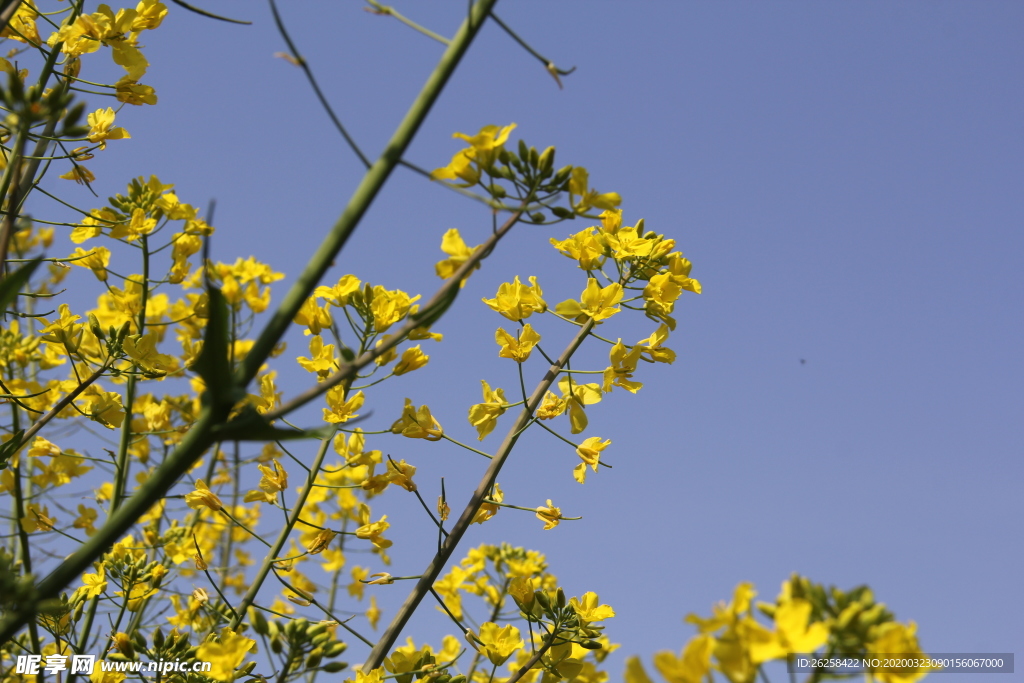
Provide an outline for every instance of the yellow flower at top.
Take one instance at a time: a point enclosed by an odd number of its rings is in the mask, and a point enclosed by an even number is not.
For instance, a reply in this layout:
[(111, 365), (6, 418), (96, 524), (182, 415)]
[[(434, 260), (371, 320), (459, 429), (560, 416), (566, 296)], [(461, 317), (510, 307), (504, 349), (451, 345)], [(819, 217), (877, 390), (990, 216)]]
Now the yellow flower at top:
[(505, 283), (501, 284), (494, 299), (483, 299), (482, 301), (494, 310), (510, 320), (519, 321), (527, 318), (535, 312), (544, 312), (548, 308), (542, 297), (543, 293), (534, 276), (529, 277), (530, 286), (523, 285), (517, 275), (511, 283)]
[(436, 180), (461, 180), (466, 187), (473, 186), (479, 182), (483, 172), (490, 170), (509, 135), (517, 125), (513, 123), (504, 127), (490, 125), (483, 127), (478, 134), (471, 136), (461, 133), (455, 133), (452, 137), (464, 140), (469, 143), (470, 147), (457, 152), (446, 167), (435, 169), (430, 176)]

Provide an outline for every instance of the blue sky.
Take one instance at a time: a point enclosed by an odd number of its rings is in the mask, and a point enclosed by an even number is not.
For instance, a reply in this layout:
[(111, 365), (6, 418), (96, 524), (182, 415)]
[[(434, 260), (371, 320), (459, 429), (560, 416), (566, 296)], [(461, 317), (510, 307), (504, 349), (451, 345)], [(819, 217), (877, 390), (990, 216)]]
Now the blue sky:
[[(570, 595), (593, 589), (619, 612), (608, 632), (622, 646), (609, 669), (616, 678), (622, 655), (680, 648), (694, 631), (681, 618), (728, 597), (739, 581), (752, 581), (769, 600), (792, 571), (844, 588), (868, 582), (901, 620), (916, 620), (923, 647), (933, 652), (1008, 652), (1024, 640), (1021, 581), (1022, 457), (1022, 210), (1024, 7), (1011, 2), (962, 3), (621, 3), (576, 1), (499, 3), (498, 14), (560, 67), (577, 66), (560, 91), (541, 66), (493, 25), (485, 28), (419, 134), (407, 158), (429, 169), (444, 164), (459, 147), (450, 134), (513, 121), (528, 144), (558, 147), (557, 163), (587, 166), (597, 189), (621, 193), (625, 218), (675, 238), (705, 287), (702, 296), (683, 296), (670, 346), (680, 354), (677, 363), (637, 377), (647, 385), (636, 397), (617, 391), (591, 411), (591, 434), (613, 439), (606, 469), (579, 487), (570, 475), (577, 456), (549, 437), (529, 435), (500, 479), (510, 502), (533, 507), (548, 498), (581, 520), (544, 533), (532, 515), (508, 510), (467, 537), (467, 544), (507, 540), (543, 551)], [(133, 134), (91, 162), (101, 197), (120, 191), (131, 176), (155, 173), (194, 205), (217, 198), (215, 258), (256, 257), (294, 275), (340, 213), (360, 175), (360, 166), (317, 105), (299, 70), (272, 54), (285, 49), (263, 3), (211, 2), (210, 10), (254, 20), (250, 28), (213, 22), (172, 7), (164, 26), (145, 36), (158, 107), (123, 110), (117, 120)], [(370, 429), (390, 426), (406, 396), (430, 405), (444, 426), (468, 442), (476, 437), (464, 414), (479, 398), (479, 379), (512, 389), (517, 381), (493, 344), (493, 330), (505, 321), (478, 302), (514, 275), (538, 275), (550, 303), (579, 295), (585, 276), (547, 243), (586, 226), (576, 224), (518, 229), (470, 283), (440, 330), (446, 341), (429, 349), (432, 364), (377, 394)], [(394, 20), (365, 13), (358, 3), (308, 2), (283, 6), (285, 19), (341, 117), (370, 157), (376, 157), (443, 49)], [(439, 282), (433, 272), (442, 233), (455, 226), (475, 245), (490, 229), (486, 210), (409, 172), (396, 172), (332, 271), (429, 295)], [(448, 446), (392, 438), (371, 444), (421, 467), (422, 483), (446, 476), (450, 499), (468, 495), (485, 464)], [(419, 574), (432, 539), (424, 519), (402, 491), (390, 491), (378, 505), (394, 524), (394, 574)], [(397, 8), (440, 33), (453, 34), (465, 4), (405, 2)], [(435, 643), (444, 624), (425, 614), (407, 632)], [(407, 588), (400, 584), (377, 590), (388, 621)], [(642, 339), (655, 327), (640, 317), (607, 333)], [(297, 367), (280, 365), (292, 392), (305, 386)], [(570, 332), (549, 322), (551, 340)], [(293, 335), (292, 357), (304, 341)]]

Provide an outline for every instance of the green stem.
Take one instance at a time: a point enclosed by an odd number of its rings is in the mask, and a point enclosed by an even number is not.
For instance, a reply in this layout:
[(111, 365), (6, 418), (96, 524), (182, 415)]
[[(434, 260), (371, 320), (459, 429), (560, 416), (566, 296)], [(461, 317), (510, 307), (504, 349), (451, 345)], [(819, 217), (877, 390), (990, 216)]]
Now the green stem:
[(393, 135), (384, 151), (364, 176), (345, 209), (273, 315), (236, 372), (236, 381), (240, 387), (246, 386), (254, 377), (291, 324), (296, 314), (332, 264), (402, 157), (463, 56), (476, 36), (486, 17), (497, 0), (478, 0), (469, 18), (465, 21)]
[(392, 7), (383, 5), (375, 0), (367, 0), (368, 3), (373, 6), (377, 14), (392, 16), (401, 22), (426, 36), (431, 38), (441, 43), (446, 46), (450, 45), (450, 40), (414, 22), (402, 15)]
[(279, 560), (279, 555), (298, 520), (299, 515), (313, 486), (312, 486), (332, 441), (334, 435), (332, 434), (323, 440), (314, 461), (306, 484), (295, 503), (294, 507), (295, 513), (286, 525), (282, 528), (253, 581), (249, 589), (236, 609), (236, 616), (232, 621), (230, 626), (234, 631), (238, 628), (249, 607), (254, 601), (261, 587), (275, 562)]

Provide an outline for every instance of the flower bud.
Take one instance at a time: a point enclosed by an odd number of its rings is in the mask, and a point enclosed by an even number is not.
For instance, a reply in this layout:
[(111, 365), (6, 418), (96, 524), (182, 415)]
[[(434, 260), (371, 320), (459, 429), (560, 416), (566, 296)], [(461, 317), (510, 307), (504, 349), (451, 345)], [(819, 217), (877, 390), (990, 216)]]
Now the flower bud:
[(105, 336), (100, 326), (98, 319), (94, 313), (89, 313), (88, 318), (90, 328), (96, 338), (101, 341), (105, 341)]
[(553, 168), (555, 149), (553, 146), (548, 146), (540, 155), (538, 161), (538, 170), (545, 175), (550, 174)]

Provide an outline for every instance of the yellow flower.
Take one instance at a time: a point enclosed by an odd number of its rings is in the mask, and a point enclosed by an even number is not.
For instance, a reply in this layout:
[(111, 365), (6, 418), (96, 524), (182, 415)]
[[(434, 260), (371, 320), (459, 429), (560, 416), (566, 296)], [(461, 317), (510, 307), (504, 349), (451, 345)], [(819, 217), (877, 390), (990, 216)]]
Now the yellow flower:
[(311, 357), (297, 357), (296, 359), (302, 368), (310, 372), (314, 372), (318, 375), (318, 379), (325, 379), (335, 368), (335, 359), (334, 354), (335, 346), (332, 344), (324, 344), (321, 336), (317, 334), (311, 337), (309, 346)]
[(620, 338), (610, 351), (610, 360), (611, 364), (604, 372), (603, 392), (611, 392), (613, 386), (618, 386), (626, 389), (632, 393), (636, 393), (643, 385), (630, 379), (635, 371), (643, 350), (638, 344), (628, 351)]
[(118, 101), (137, 106), (144, 104), (153, 105), (157, 104), (157, 97), (155, 91), (151, 86), (138, 84), (137, 81), (132, 79), (126, 75), (119, 80), (115, 85), (115, 96)]
[(486, 126), (476, 135), (471, 137), (461, 133), (455, 133), (453, 137), (462, 139), (468, 142), (471, 146), (456, 153), (447, 167), (435, 169), (431, 174), (433, 180), (462, 180), (465, 187), (473, 186), (479, 181), (483, 172), (490, 169), (512, 130), (516, 127), (514, 123), (501, 128), (495, 125)]
[(135, 335), (126, 337), (123, 344), (123, 348), (128, 357), (143, 369), (154, 373), (165, 374), (177, 370), (177, 362), (175, 358), (169, 355), (159, 353), (156, 348), (157, 338), (157, 333), (150, 333), (143, 336)]
[[(445, 280), (452, 277), (455, 273), (472, 255), (480, 246), (469, 248), (456, 228), (451, 228), (444, 235), (442, 239), (441, 250), (451, 258), (438, 262), (435, 267), (437, 275)], [(459, 286), (464, 286), (467, 280), (463, 279)], [(479, 261), (473, 269), (480, 269)]]
[[(911, 621), (907, 626), (896, 622), (886, 622), (873, 627), (869, 633), (871, 639), (867, 646), (867, 654), (873, 658), (883, 658), (887, 655), (897, 654), (902, 658), (921, 659), (925, 657), (920, 648), (916, 634), (916, 624)], [(913, 683), (926, 675), (931, 670), (927, 667), (905, 667), (901, 668), (880, 669), (872, 673), (880, 683)]]
[(345, 387), (338, 385), (330, 389), (325, 396), (329, 409), (323, 409), (323, 420), (332, 423), (343, 423), (357, 416), (354, 412), (363, 406), (365, 396), (361, 390), (345, 401)]
[(592, 207), (608, 210), (613, 210), (622, 202), (619, 193), (599, 193), (589, 188), (589, 175), (584, 167), (574, 167), (571, 177), (569, 189), (570, 193), (570, 201), (578, 213), (583, 213)]
[(95, 247), (87, 252), (79, 247), (68, 257), (75, 260), (70, 261), (71, 265), (86, 267), (92, 270), (95, 276), (101, 281), (105, 282), (107, 279), (107, 274), (106, 269), (110, 259), (110, 253), (108, 249), (104, 247)]
[(110, 232), (110, 237), (116, 239), (125, 239), (130, 242), (138, 239), (142, 236), (150, 233), (156, 228), (157, 222), (156, 218), (148, 217), (145, 211), (141, 208), (135, 208), (132, 213), (130, 220), (126, 223), (121, 223), (114, 226)]
[(269, 499), (276, 499), (276, 494), (283, 491), (287, 490), (288, 482), (287, 472), (281, 467), (279, 462), (275, 459), (273, 462), (273, 469), (262, 464), (256, 465), (262, 474), (259, 487), (262, 491), (267, 494)]
[(332, 318), (328, 304), (321, 307), (317, 305), (316, 296), (308, 298), (300, 308), (293, 320), (297, 324), (307, 326), (307, 334), (320, 335), (323, 328), (329, 328), (332, 323)]
[(318, 554), (327, 549), (337, 534), (329, 529), (323, 529), (318, 532), (313, 541), (308, 544), (307, 551), (312, 555)]
[(676, 358), (675, 351), (661, 345), (668, 339), (669, 333), (668, 325), (663, 323), (658, 328), (649, 338), (639, 341), (637, 346), (642, 345), (641, 350), (642, 354), (647, 355), (652, 361), (672, 364)]
[[(477, 523), (481, 524), (490, 519), (498, 513), (500, 507), (492, 503), (484, 502), (477, 510), (471, 523)], [(504, 494), (499, 485), (495, 482), (490, 493), (489, 499), (499, 503), (503, 502), (504, 498)]]
[(483, 299), (482, 301), (495, 311), (500, 313), (507, 318), (514, 321), (519, 321), (527, 318), (535, 312), (544, 312), (547, 308), (546, 304), (542, 298), (542, 291), (534, 276), (529, 277), (530, 285), (526, 286), (521, 283), (517, 275), (513, 282), (501, 284), (494, 299)]
[(623, 288), (619, 283), (614, 282), (602, 288), (594, 278), (589, 278), (587, 287), (582, 294), (580, 301), (569, 299), (557, 305), (555, 311), (558, 315), (581, 323), (591, 318), (596, 322), (601, 322), (621, 310), (614, 307), (621, 301), (623, 294)]
[(217, 681), (229, 682), (235, 678), (235, 670), (242, 662), (249, 651), (256, 645), (256, 641), (236, 633), (231, 629), (226, 627), (221, 630), (218, 638), (210, 637), (198, 647), (195, 658), (199, 661), (211, 662), (212, 670), (204, 674)]
[(58, 345), (70, 353), (75, 353), (80, 345), (84, 331), (84, 325), (76, 322), (81, 316), (72, 315), (68, 304), (60, 304), (58, 310), (60, 318), (54, 322), (48, 324), (41, 330), (42, 334), (40, 338), (45, 341)]
[(84, 529), (87, 535), (92, 535), (95, 531), (95, 521), (98, 515), (97, 511), (80, 503), (77, 508), (79, 515), (73, 523), (73, 528)]
[(52, 530), (56, 523), (56, 519), (51, 518), (47, 507), (40, 507), (31, 503), (26, 506), (25, 515), (19, 520), (22, 530), (27, 533), (31, 533), (39, 530), (46, 531)]
[(829, 636), (829, 626), (823, 622), (809, 623), (813, 606), (808, 600), (798, 598), (782, 601), (777, 607), (774, 614), (775, 632), (756, 633), (755, 637), (750, 639), (750, 656), (753, 663), (759, 664), (769, 660), (785, 657), (787, 653), (811, 653), (826, 643)]
[(84, 574), (82, 578), (83, 586), (78, 589), (83, 597), (92, 599), (99, 596), (106, 590), (108, 583), (105, 578), (105, 570), (103, 566), (100, 566), (96, 574)]
[(575, 467), (573, 473), (575, 479), (581, 484), (585, 482), (586, 474), (586, 466), (589, 465), (596, 473), (600, 460), (600, 454), (611, 442), (611, 440), (602, 441), (599, 437), (590, 437), (583, 442), (576, 450), (583, 462)]
[(100, 235), (104, 227), (110, 228), (119, 220), (111, 209), (101, 209), (99, 210), (94, 210), (87, 216), (83, 218), (81, 224), (74, 228), (70, 234), (70, 238), (73, 243), (79, 244), (87, 240)]
[(703, 683), (711, 670), (711, 656), (715, 646), (715, 639), (711, 636), (704, 633), (693, 638), (689, 641), (679, 657), (668, 651), (662, 651), (655, 654), (654, 659), (654, 665), (666, 680), (670, 683)]
[(571, 235), (567, 239), (560, 241), (551, 238), (550, 241), (553, 246), (566, 256), (578, 260), (580, 269), (589, 270), (600, 269), (604, 261), (606, 246), (601, 236), (594, 235), (595, 227), (590, 227), (578, 233)]
[(478, 440), (482, 441), (496, 426), (498, 417), (505, 412), (507, 404), (503, 390), (499, 388), (492, 390), (486, 380), (481, 380), (484, 403), (473, 405), (469, 410), (468, 418), (471, 425), (475, 426), (478, 432)]
[(601, 386), (595, 383), (581, 384), (571, 380), (569, 376), (559, 379), (558, 387), (562, 394), (563, 403), (568, 409), (570, 421), (570, 430), (573, 435), (583, 432), (589, 423), (585, 413), (584, 406), (596, 404), (602, 400), (602, 393)]
[(511, 624), (501, 627), (492, 622), (486, 622), (480, 625), (480, 634), (477, 640), (484, 646), (483, 653), (495, 666), (499, 666), (509, 659), (514, 652), (524, 647), (524, 642), (518, 629)]
[(358, 292), (361, 286), (361, 281), (353, 275), (349, 274), (339, 279), (338, 283), (332, 287), (322, 286), (317, 287), (314, 293), (316, 297), (324, 299), (337, 307), (342, 307), (348, 304), (351, 297), (354, 293)]
[(518, 333), (518, 338), (514, 337), (502, 328), (498, 328), (495, 334), (495, 340), (501, 347), (498, 357), (511, 358), (520, 364), (528, 359), (534, 346), (540, 341), (541, 337), (527, 322)]
[(108, 107), (107, 109), (99, 109), (88, 115), (87, 120), (90, 129), (87, 134), (89, 141), (94, 143), (100, 142), (100, 148), (105, 150), (106, 144), (105, 140), (122, 139), (127, 139), (131, 137), (129, 133), (122, 127), (112, 127), (115, 117), (115, 113), (113, 109)]
[(399, 290), (387, 290), (382, 286), (378, 285), (373, 287), (372, 293), (371, 310), (373, 317), (375, 331), (379, 333), (383, 332), (411, 312), (415, 312), (414, 302), (420, 299), (420, 295), (410, 297), (406, 292)]
[(185, 494), (185, 499), (188, 506), (193, 509), (198, 509), (202, 507), (206, 507), (216, 512), (222, 509), (222, 504), (218, 496), (209, 489), (202, 479), (196, 479), (196, 489), (190, 493)]
[(400, 360), (395, 366), (392, 373), (397, 376), (413, 371), (426, 365), (429, 360), (429, 356), (423, 353), (419, 344), (414, 347), (408, 348), (404, 350)]
[(443, 430), (426, 405), (421, 406), (419, 410), (415, 409), (410, 399), (406, 398), (401, 418), (391, 425), (391, 433), (400, 434), (409, 438), (421, 438), (431, 441), (437, 441), (442, 438)]
[(356, 529), (355, 533), (358, 538), (369, 540), (378, 548), (385, 549), (392, 545), (391, 541), (381, 537), (381, 534), (387, 530), (390, 525), (386, 521), (387, 515), (382, 516), (377, 522), (370, 522), (370, 508), (365, 504), (361, 504), (359, 510), (359, 521), (361, 526)]
[(34, 0), (26, 0), (21, 3), (0, 34), (0, 36), (29, 44), (38, 47), (42, 42), (37, 30), (36, 21), (38, 14)]
[(536, 508), (536, 517), (545, 523), (544, 530), (548, 530), (557, 526), (562, 518), (562, 514), (560, 508), (554, 507), (551, 499), (547, 499), (547, 505)]
[(598, 595), (593, 592), (587, 592), (579, 599), (575, 598), (571, 598), (569, 602), (581, 621), (587, 623), (599, 621), (616, 616), (614, 611), (609, 605), (600, 605)]
[(111, 429), (121, 428), (125, 414), (121, 401), (121, 397), (118, 393), (104, 391), (92, 385), (87, 389), (85, 399), (89, 405), (85, 412), (95, 421)]
[(398, 485), (410, 492), (416, 491), (417, 487), (413, 480), (417, 468), (409, 464), (404, 459), (397, 462), (393, 460), (388, 460), (388, 471), (387, 475), (391, 483)]
[(365, 613), (368, 622), (375, 631), (376, 631), (378, 622), (381, 616), (381, 611), (377, 605), (375, 596), (371, 595), (370, 604)]

